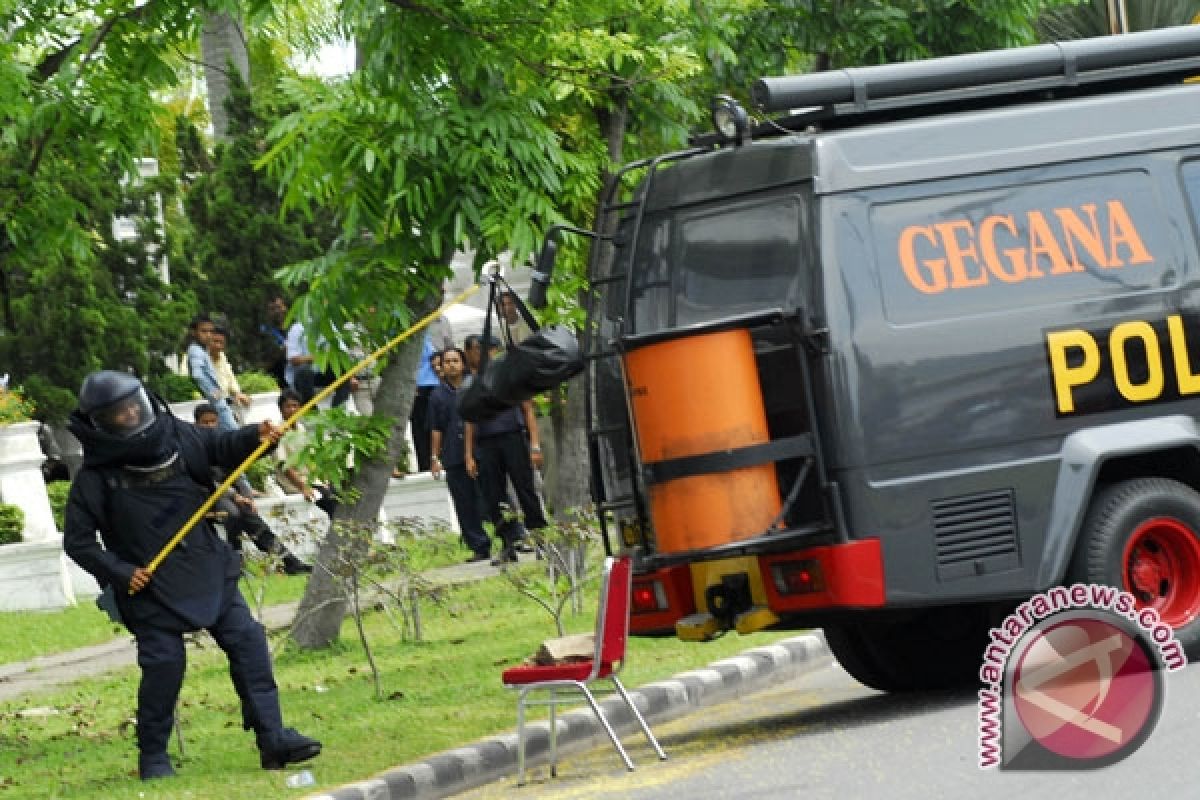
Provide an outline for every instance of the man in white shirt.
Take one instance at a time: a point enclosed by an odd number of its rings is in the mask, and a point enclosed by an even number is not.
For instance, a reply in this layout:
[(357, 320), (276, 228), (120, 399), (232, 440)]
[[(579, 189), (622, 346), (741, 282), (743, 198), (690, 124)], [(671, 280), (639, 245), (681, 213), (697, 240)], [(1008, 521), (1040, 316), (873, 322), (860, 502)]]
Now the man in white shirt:
[(218, 385), (225, 395), (238, 422), (244, 424), (244, 410), (251, 405), (250, 398), (242, 390), (225, 352), (227, 340), (227, 329), (218, 324), (209, 336), (207, 349), (212, 360)]

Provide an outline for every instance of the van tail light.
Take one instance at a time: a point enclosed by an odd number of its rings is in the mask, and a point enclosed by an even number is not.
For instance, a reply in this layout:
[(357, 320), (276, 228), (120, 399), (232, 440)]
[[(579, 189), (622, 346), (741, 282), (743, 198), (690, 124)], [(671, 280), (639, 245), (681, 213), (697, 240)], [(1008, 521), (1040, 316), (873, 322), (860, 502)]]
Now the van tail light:
[(825, 591), (825, 580), (821, 565), (817, 559), (806, 560), (779, 562), (771, 565), (771, 570), (774, 586), (780, 595), (790, 595), (807, 594)]
[(665, 588), (660, 580), (651, 580), (647, 581), (634, 581), (631, 594), (632, 608), (634, 613), (649, 613), (666, 610), (668, 606)]

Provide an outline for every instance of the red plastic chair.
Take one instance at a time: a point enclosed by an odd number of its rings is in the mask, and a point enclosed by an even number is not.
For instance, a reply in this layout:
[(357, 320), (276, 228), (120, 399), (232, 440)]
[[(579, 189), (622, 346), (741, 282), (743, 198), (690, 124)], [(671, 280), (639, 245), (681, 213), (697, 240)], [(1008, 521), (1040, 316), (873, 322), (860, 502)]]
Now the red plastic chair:
[[(517, 717), (518, 759), (518, 785), (524, 785), (526, 739), (524, 728), (526, 704), (549, 704), (550, 774), (556, 776), (556, 718), (557, 691), (567, 689), (580, 690), (629, 770), (633, 771), (634, 765), (597, 702), (589, 684), (602, 679), (609, 679), (662, 761), (668, 758), (617, 676), (625, 661), (630, 612), (631, 560), (627, 557), (608, 557), (605, 562), (595, 633), (595, 651), (592, 659), (584, 662), (547, 666), (521, 666), (505, 670), (501, 677), (505, 687), (519, 690)], [(549, 699), (530, 700), (529, 693), (542, 690), (549, 691)]]

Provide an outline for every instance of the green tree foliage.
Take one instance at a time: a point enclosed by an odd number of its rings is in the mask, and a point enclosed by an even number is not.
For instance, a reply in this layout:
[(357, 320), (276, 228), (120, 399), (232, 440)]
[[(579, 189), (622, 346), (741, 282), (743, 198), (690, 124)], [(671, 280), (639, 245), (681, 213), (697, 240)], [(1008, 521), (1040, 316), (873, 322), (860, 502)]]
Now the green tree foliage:
[[(1041, 15), (1037, 21), (1038, 32), (1045, 41), (1056, 41), (1109, 35), (1111, 29), (1108, 11), (1108, 0), (1085, 0), (1076, 4), (1052, 10)], [(1200, 12), (1200, 0), (1133, 0), (1126, 3), (1128, 31), (1144, 31), (1190, 23)]]
[[(14, 246), (4, 259), (6, 336), (0, 337), (0, 360), (22, 380), (39, 407), (39, 417), (59, 421), (74, 403), (72, 393), (87, 372), (101, 367), (129, 369), (152, 378), (165, 370), (161, 356), (173, 351), (183, 319), (189, 314), (190, 302), (186, 292), (168, 292), (158, 273), (159, 256), (166, 245), (156, 218), (160, 184), (152, 180), (140, 184), (129, 181), (113, 167), (84, 163), (71, 166), (58, 154), (47, 156), (47, 169), (62, 170), (57, 185), (65, 201), (77, 203), (72, 222), (86, 238), (86, 246), (54, 250), (37, 246)], [(120, 240), (114, 236), (113, 221), (117, 216), (129, 221), (139, 233), (136, 238)]]
[(178, 134), (180, 161), (190, 169), (182, 178), (189, 233), (186, 257), (191, 270), (178, 280), (195, 294), (199, 307), (227, 319), (230, 325), (229, 354), (237, 371), (265, 365), (270, 359), (269, 340), (258, 331), (268, 293), (280, 289), (273, 274), (283, 266), (315, 258), (326, 251), (335, 234), (328, 215), (316, 208), (308, 219), (297, 213), (280, 214), (280, 189), (275, 179), (254, 167), (254, 161), (262, 156), (269, 118), (282, 114), (272, 104), (274, 100), (269, 91), (262, 90), (264, 113), (257, 112), (251, 93), (235, 71), (229, 74), (228, 135), (210, 158), (195, 127), (187, 119), (180, 119)]
[(137, 158), (155, 155), (157, 94), (177, 81), (168, 54), (196, 35), (196, 4), (179, 1), (144, 3), (98, 0), (65, 5), (47, 0), (0, 0), (0, 111), (4, 119), (0, 143), (0, 358), (34, 396), (43, 412), (58, 416), (84, 373), (99, 367), (130, 367), (142, 373), (156, 368), (155, 352), (167, 352), (187, 298), (166, 294), (156, 276), (157, 256), (163, 245), (159, 236), (132, 245), (115, 241), (112, 230), (114, 214), (126, 214), (147, 234), (152, 185), (128, 179), (138, 175)]

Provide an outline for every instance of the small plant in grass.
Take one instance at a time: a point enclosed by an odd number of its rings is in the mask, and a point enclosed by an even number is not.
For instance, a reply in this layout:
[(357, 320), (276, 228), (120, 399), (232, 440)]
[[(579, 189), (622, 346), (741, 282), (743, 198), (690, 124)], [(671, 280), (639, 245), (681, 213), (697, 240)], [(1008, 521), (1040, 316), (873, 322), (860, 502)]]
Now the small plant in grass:
[(335, 580), (347, 601), (373, 677), (377, 699), (385, 699), (381, 673), (363, 621), (367, 611), (381, 611), (404, 641), (421, 641), (423, 637), (420, 602), (423, 598), (437, 600), (437, 595), (421, 573), (425, 566), (422, 560), (413, 558), (414, 542), (434, 537), (436, 533), (422, 520), (415, 518), (401, 518), (389, 523), (385, 531), (378, 523), (366, 524), (338, 520), (330, 534), (341, 538), (344, 544), (336, 549), (337, 559), (334, 563), (318, 562), (314, 567), (328, 573)]
[(15, 505), (0, 502), (0, 545), (22, 542), (25, 520), (25, 513), (21, 508)]
[(572, 613), (580, 613), (582, 609), (582, 591), (596, 565), (590, 555), (590, 551), (600, 538), (594, 515), (579, 508), (566, 514), (567, 521), (559, 521), (539, 531), (531, 531), (530, 536), (542, 559), (536, 564), (506, 564), (502, 571), (511, 584), (523, 595), (530, 598), (552, 616), (559, 636), (565, 635), (563, 618), (569, 604)]

